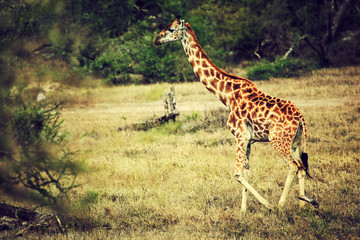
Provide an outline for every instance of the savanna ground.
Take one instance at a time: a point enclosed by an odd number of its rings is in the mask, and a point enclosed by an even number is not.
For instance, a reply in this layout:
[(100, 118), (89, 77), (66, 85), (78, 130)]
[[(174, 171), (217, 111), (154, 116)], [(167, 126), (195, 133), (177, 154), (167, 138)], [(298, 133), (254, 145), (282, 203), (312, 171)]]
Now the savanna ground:
[[(297, 201), (298, 185), (295, 179), (285, 207), (270, 212), (249, 193), (247, 214), (240, 213), (242, 187), (233, 176), (236, 148), (234, 138), (225, 126), (226, 120), (226, 109), (200, 82), (175, 84), (177, 106), (180, 112), (179, 120), (147, 131), (121, 130), (118, 129), (163, 114), (162, 94), (170, 88), (169, 84), (132, 86), (77, 88), (70, 87), (56, 91), (67, 103), (62, 110), (62, 116), (65, 120), (63, 128), (71, 133), (70, 148), (78, 152), (77, 156), (87, 164), (87, 173), (81, 175), (78, 180), (83, 184), (71, 193), (73, 201), (87, 195), (92, 203), (82, 210), (80, 219), (91, 219), (95, 226), (87, 230), (74, 226), (69, 226), (66, 233), (28, 233), (25, 237), (32, 238), (65, 239), (266, 239), (360, 239), (360, 66), (319, 70), (301, 78), (279, 79), (256, 83), (261, 90), (268, 94), (293, 101), (300, 109), (305, 117), (309, 136), (307, 147), (311, 174), (314, 178), (306, 181), (306, 194), (314, 197), (320, 204), (318, 210), (309, 205), (300, 208)], [(250, 161), (251, 175), (249, 181), (260, 193), (274, 205), (278, 203), (287, 174), (287, 165), (268, 143), (257, 143), (252, 146)]]

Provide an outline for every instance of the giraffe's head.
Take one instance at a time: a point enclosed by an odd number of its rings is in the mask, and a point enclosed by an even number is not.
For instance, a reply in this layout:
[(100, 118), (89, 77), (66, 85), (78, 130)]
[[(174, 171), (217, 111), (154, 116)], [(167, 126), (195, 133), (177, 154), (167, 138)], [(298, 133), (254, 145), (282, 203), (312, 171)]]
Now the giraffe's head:
[(158, 46), (164, 43), (166, 43), (178, 41), (182, 39), (184, 34), (184, 32), (186, 29), (184, 20), (180, 20), (180, 17), (177, 17), (174, 21), (163, 29), (155, 39), (154, 41), (154, 45)]

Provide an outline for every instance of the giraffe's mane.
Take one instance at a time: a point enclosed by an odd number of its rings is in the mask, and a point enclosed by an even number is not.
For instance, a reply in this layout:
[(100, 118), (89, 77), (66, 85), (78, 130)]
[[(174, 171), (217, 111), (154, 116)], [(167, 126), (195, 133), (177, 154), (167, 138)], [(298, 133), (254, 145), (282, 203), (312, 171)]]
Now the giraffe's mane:
[(236, 80), (241, 81), (245, 81), (253, 85), (254, 83), (249, 80), (245, 78), (230, 74), (224, 71), (218, 67), (209, 59), (207, 55), (202, 48), (197, 39), (196, 36), (189, 23), (186, 22), (185, 25), (187, 29), (187, 32), (191, 35), (195, 42), (195, 44), (202, 53), (204, 58), (208, 59), (209, 64), (217, 71), (227, 77), (232, 79), (236, 81)]

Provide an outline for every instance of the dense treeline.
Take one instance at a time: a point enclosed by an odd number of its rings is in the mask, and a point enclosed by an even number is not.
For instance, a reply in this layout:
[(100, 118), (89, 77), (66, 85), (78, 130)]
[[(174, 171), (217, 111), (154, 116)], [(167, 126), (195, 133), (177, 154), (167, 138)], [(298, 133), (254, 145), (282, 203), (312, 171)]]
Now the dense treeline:
[(265, 60), (273, 61), (278, 57), (292, 57), (311, 60), (320, 66), (330, 66), (342, 64), (355, 64), (359, 62), (360, 6), (359, 0), (314, 1), (272, 0), (215, 1), (165, 0), (146, 1), (138, 0), (111, 0), (105, 1), (83, 0), (39, 1), (9, 0), (0, 2), (0, 13), (2, 21), (0, 29), (1, 50), (12, 48), (17, 58), (31, 55), (28, 49), (22, 49), (21, 44), (13, 44), (17, 41), (37, 41), (43, 43), (36, 49), (45, 52), (49, 58), (61, 58), (75, 68), (83, 72), (96, 74), (114, 83), (170, 81), (183, 81), (195, 79), (183, 55), (178, 52), (183, 50), (177, 44), (159, 48), (152, 47), (152, 41), (156, 33), (176, 16), (180, 15), (192, 25), (201, 44), (213, 60), (222, 67), (226, 64), (237, 64), (245, 60)]

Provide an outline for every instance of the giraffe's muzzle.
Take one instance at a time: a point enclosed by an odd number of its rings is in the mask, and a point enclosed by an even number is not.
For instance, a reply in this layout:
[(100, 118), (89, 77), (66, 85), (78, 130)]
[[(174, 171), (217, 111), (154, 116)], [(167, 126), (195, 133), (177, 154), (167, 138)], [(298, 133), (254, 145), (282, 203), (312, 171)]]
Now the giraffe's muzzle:
[(155, 39), (153, 44), (156, 46), (158, 46), (162, 44), (162, 43), (160, 40), (159, 42), (160, 36), (157, 36)]

